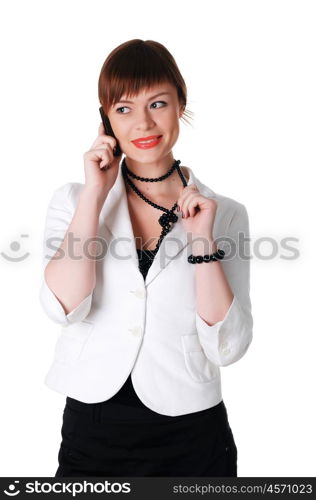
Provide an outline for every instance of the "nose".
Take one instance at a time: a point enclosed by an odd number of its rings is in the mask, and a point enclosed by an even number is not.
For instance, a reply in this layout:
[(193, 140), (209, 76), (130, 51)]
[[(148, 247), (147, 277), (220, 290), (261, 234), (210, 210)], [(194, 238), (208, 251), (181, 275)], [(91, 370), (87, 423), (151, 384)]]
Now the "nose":
[(137, 123), (136, 130), (140, 131), (144, 131), (148, 130), (154, 126), (155, 126), (155, 122), (152, 117), (150, 110), (146, 109), (139, 112), (137, 116)]

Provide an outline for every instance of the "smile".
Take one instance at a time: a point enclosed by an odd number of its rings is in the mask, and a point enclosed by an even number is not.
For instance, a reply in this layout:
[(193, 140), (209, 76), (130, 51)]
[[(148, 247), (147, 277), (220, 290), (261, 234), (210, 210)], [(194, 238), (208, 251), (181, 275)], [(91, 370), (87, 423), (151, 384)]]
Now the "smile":
[(148, 149), (154, 147), (159, 144), (162, 138), (162, 136), (159, 136), (154, 138), (146, 140), (138, 140), (132, 141), (134, 145), (138, 148), (143, 149)]

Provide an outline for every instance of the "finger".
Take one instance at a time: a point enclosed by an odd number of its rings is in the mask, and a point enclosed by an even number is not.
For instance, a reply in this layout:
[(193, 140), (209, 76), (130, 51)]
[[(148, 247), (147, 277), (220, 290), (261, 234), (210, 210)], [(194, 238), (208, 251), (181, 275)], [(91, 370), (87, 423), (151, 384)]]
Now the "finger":
[(114, 158), (114, 156), (111, 147), (107, 144), (105, 144), (104, 147), (95, 148), (93, 151), (97, 154), (98, 154), (105, 160), (109, 162), (112, 162)]
[(100, 164), (100, 170), (105, 171), (109, 169), (111, 165), (110, 163), (103, 163), (105, 164)]
[(186, 217), (188, 215), (187, 208), (189, 204), (190, 201), (195, 197), (196, 197), (196, 193), (190, 192), (186, 192), (179, 201), (178, 203), (181, 211), (183, 212), (184, 217)]
[(197, 188), (195, 189), (192, 188), (190, 189), (185, 188), (181, 193), (178, 199), (178, 205), (180, 206), (180, 210), (184, 202), (187, 198), (187, 197), (192, 195), (193, 194), (195, 195), (200, 193), (197, 190)]
[(188, 205), (187, 210), (190, 217), (194, 217), (194, 216), (198, 210), (199, 206), (199, 200), (195, 198), (192, 202)]
[(103, 166), (105, 165), (113, 162), (113, 155), (109, 150), (103, 149), (95, 149), (90, 151), (85, 154), (85, 159), (89, 161), (97, 162), (99, 165)]
[(197, 190), (198, 192), (198, 189), (196, 185), (195, 184), (191, 184), (184, 187), (185, 192), (186, 191), (191, 190)]
[(116, 140), (113, 137), (109, 136), (103, 134), (103, 135), (98, 136), (98, 137), (94, 142), (91, 147), (91, 149), (94, 149), (103, 145), (108, 144), (111, 149), (113, 150), (116, 144)]
[(108, 156), (112, 157), (113, 155), (112, 149), (110, 145), (107, 143), (104, 144), (99, 146), (91, 150), (93, 152), (97, 152), (95, 153), (102, 152), (102, 154), (107, 153)]
[(182, 210), (184, 214), (185, 217), (192, 216), (194, 216), (195, 212), (196, 212), (195, 207), (199, 206), (200, 202), (202, 202), (203, 198), (200, 194), (192, 193), (191, 194), (187, 196), (182, 205)]

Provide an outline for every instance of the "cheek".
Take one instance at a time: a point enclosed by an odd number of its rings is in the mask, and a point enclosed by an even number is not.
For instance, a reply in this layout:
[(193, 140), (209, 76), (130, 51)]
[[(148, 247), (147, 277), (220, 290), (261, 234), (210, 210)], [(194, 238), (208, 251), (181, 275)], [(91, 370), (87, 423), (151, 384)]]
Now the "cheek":
[(114, 133), (118, 140), (122, 142), (129, 142), (133, 137), (131, 136), (130, 127), (126, 126), (126, 124), (120, 124), (119, 127), (113, 128)]
[(180, 130), (178, 124), (174, 124), (172, 128), (172, 140), (175, 142), (178, 138)]
[(166, 133), (173, 139), (178, 137), (179, 133), (179, 122), (176, 116), (171, 116), (167, 118), (169, 119), (163, 120), (158, 124), (161, 129), (161, 130), (165, 130), (165, 134)]

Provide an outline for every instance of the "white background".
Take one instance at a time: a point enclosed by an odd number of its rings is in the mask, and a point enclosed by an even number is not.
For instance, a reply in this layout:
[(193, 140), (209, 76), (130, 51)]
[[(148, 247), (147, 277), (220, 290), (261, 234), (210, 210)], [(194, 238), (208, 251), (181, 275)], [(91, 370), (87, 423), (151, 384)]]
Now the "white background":
[[(315, 2), (309, 1), (139, 1), (2, 1), (0, 10), (1, 86), (0, 98), (1, 168), (0, 198), (1, 232), (0, 238), (1, 342), (0, 356), (1, 408), (1, 476), (55, 476), (65, 396), (48, 389), (43, 381), (52, 359), (55, 342), (61, 329), (42, 312), (38, 297), (40, 281), (44, 220), (48, 202), (55, 189), (68, 182), (84, 182), (83, 155), (95, 139), (100, 121), (97, 82), (102, 65), (109, 52), (118, 45), (133, 38), (152, 39), (164, 44), (175, 57), (188, 88), (188, 109), (196, 113), (191, 126), (181, 123), (180, 137), (174, 148), (174, 157), (193, 169), (198, 178), (216, 192), (245, 204), (249, 215), (252, 246), (251, 291), (254, 322), (254, 339), (246, 355), (239, 362), (221, 369), (223, 394), (238, 451), (238, 476), (315, 476), (315, 329), (313, 316), (315, 297), (315, 87)], [(288, 245), (297, 249), (296, 259), (282, 241), (286, 238), (295, 238)], [(30, 255), (18, 262), (9, 261), (24, 254)], [(10, 249), (11, 242), (19, 242), (20, 249)]]

